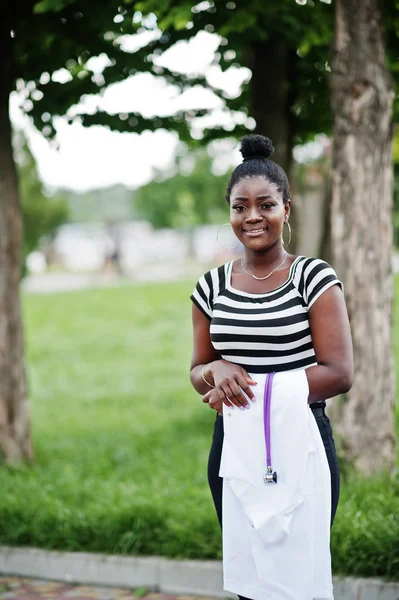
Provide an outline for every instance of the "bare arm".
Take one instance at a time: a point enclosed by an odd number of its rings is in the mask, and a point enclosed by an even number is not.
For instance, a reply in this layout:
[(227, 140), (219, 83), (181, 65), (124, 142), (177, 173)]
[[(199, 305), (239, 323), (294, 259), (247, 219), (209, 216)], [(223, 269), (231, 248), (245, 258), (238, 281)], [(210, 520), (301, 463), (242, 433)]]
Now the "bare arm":
[[(194, 303), (192, 311), (194, 346), (190, 370), (190, 378), (193, 386), (200, 394), (204, 395), (213, 388), (205, 383), (202, 377), (202, 370), (206, 364), (205, 377), (209, 383), (216, 387), (215, 393), (218, 393), (220, 400), (230, 406), (232, 403), (238, 405), (247, 405), (248, 401), (242, 393), (242, 389), (247, 394), (249, 398), (255, 397), (249, 385), (256, 385), (245, 370), (237, 365), (228, 361), (221, 359), (219, 355), (212, 345), (210, 335), (210, 322)], [(230, 398), (231, 402), (227, 399)]]
[[(193, 333), (193, 351), (190, 369), (190, 379), (193, 386), (199, 394), (204, 394), (210, 391), (211, 387), (205, 383), (202, 377), (202, 368), (206, 365), (221, 358), (214, 348), (211, 342), (209, 328), (211, 323), (204, 314), (193, 303), (192, 311)], [(205, 377), (213, 386), (214, 382), (213, 375), (207, 367)]]
[(323, 293), (314, 303), (309, 310), (309, 320), (312, 339), (318, 365), (306, 369), (309, 386), (309, 403), (327, 399), (346, 392), (351, 388), (353, 380), (353, 355), (350, 329), (344, 297), (338, 285), (334, 285)]

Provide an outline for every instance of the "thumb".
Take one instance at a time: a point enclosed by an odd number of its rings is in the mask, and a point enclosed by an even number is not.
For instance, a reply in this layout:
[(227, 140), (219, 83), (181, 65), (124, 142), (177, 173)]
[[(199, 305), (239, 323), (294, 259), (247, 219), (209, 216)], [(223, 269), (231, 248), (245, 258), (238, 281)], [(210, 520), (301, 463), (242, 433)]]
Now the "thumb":
[(212, 391), (208, 392), (203, 396), (202, 397), (202, 402), (205, 403), (209, 403), (210, 399), (211, 392)]

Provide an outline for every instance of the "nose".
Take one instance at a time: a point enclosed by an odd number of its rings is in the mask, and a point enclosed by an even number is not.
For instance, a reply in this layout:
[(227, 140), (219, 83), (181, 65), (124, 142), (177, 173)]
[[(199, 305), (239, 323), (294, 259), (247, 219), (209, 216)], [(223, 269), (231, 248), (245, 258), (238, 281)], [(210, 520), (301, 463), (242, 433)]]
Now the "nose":
[(258, 222), (262, 220), (262, 216), (260, 213), (259, 208), (255, 206), (250, 208), (249, 209), (246, 215), (245, 220), (245, 221), (250, 223), (254, 222)]

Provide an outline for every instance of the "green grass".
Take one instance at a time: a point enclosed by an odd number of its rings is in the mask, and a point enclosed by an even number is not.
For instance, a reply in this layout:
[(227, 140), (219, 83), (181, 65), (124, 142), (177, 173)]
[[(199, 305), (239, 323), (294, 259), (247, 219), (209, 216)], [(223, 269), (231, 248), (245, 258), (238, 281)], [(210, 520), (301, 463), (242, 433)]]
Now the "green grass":
[[(159, 554), (173, 557), (212, 558), (221, 557), (220, 533), (206, 481), (206, 465), (214, 417), (191, 388), (188, 377), (191, 348), (191, 307), (188, 299), (192, 286), (191, 282), (126, 287), (53, 295), (25, 295), (24, 308), (34, 447), (37, 461), (33, 467), (20, 470), (0, 469), (0, 543), (34, 546), (54, 549), (132, 554)], [(336, 572), (364, 575), (383, 575), (399, 579), (399, 483), (381, 477), (371, 480), (356, 479), (344, 483), (332, 539), (334, 568)], [(399, 318), (396, 322), (395, 351), (399, 365)]]
[[(27, 544), (51, 548), (112, 552), (161, 553), (166, 555), (213, 556), (219, 551), (219, 541), (205, 479), (207, 450), (210, 440), (213, 415), (204, 409), (188, 380), (191, 341), (190, 320), (189, 284), (127, 287), (67, 294), (25, 296), (24, 303), (34, 445), (37, 462), (32, 470), (16, 471), (0, 470), (0, 536), (3, 543)], [(187, 537), (186, 518), (194, 532)]]

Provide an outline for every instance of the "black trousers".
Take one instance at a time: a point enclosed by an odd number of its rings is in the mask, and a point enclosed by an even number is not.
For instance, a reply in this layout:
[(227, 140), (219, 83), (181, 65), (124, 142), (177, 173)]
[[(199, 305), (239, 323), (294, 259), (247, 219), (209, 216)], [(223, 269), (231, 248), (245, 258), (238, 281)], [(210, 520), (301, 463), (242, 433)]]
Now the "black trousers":
[[(331, 491), (332, 497), (331, 526), (332, 526), (338, 504), (340, 489), (340, 477), (332, 430), (329, 419), (325, 413), (325, 402), (319, 402), (310, 405), (322, 438), (327, 457), (331, 475)], [(219, 476), (219, 471), (224, 433), (223, 426), (223, 418), (218, 414), (216, 418), (212, 442), (208, 464), (208, 480), (217, 514), (220, 525), (222, 524), (222, 483), (223, 479)]]

